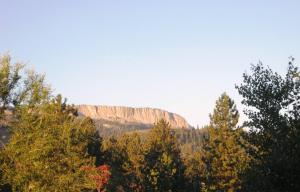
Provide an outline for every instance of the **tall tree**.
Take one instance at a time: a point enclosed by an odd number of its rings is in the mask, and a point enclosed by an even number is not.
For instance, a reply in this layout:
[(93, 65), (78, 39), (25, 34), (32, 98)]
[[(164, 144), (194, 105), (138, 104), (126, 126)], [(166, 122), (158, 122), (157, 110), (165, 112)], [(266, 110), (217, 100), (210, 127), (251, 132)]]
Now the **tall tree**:
[(202, 160), (203, 158), (203, 154), (202, 150), (199, 150), (195, 151), (190, 151), (190, 153), (188, 157), (187, 155), (184, 159), (186, 169), (185, 170), (185, 180), (186, 184), (185, 187), (185, 191), (192, 192), (198, 192), (203, 191), (202, 189), (203, 187), (202, 186), (204, 179), (203, 180), (204, 170), (204, 164)]
[(126, 134), (116, 139), (112, 138), (105, 140), (104, 145), (105, 159), (105, 163), (111, 166), (112, 170), (112, 175), (108, 189), (112, 191), (133, 191), (137, 192), (139, 191), (143, 191), (143, 176), (142, 172), (144, 161), (143, 145), (141, 141), (140, 136), (136, 133), (129, 133), (131, 134)]
[(96, 189), (94, 182), (88, 178), (87, 173), (81, 167), (95, 165), (95, 158), (88, 153), (89, 146), (93, 141), (95, 134), (95, 128), (91, 119), (78, 118), (71, 113), (70, 107), (63, 102), (61, 96), (54, 98), (48, 103), (44, 103), (34, 108), (28, 108), (28, 106), (23, 106), (21, 111), (18, 115), (18, 119), (12, 126), (12, 134), (9, 142), (6, 146), (2, 153), (3, 163), (1, 167), (3, 171), (4, 180), (12, 186), (13, 191), (80, 191), (84, 189)]
[[(49, 101), (49, 97), (51, 92), (50, 86), (45, 83), (45, 76), (38, 74), (32, 70), (28, 70), (24, 71), (24, 65), (20, 63), (11, 64), (11, 57), (8, 55), (3, 55), (0, 59), (0, 117), (3, 121), (7, 119), (4, 113), (8, 108), (13, 114), (15, 112), (19, 105), (27, 105), (33, 107), (45, 101)], [(9, 122), (5, 122), (6, 124)], [(23, 74), (23, 76), (20, 75)]]
[(19, 63), (11, 64), (11, 57), (8, 55), (3, 55), (0, 59), (0, 117), (3, 118), (4, 112), (5, 110), (15, 102), (16, 102), (16, 93), (21, 77), (20, 72), (23, 67), (23, 65)]
[[(0, 56), (0, 132), (3, 133), (3, 132), (7, 133), (8, 131), (8, 127), (11, 121), (11, 114), (7, 111), (6, 110), (10, 109), (17, 100), (18, 87), (20, 86), (21, 75), (20, 74), (23, 67), (23, 65), (19, 63), (12, 64), (11, 62), (11, 58), (8, 54), (4, 54), (6, 55)], [(9, 189), (9, 186), (5, 185), (6, 186), (2, 186), (2, 171), (0, 167), (0, 189), (7, 190)], [(0, 138), (0, 149), (3, 148), (6, 142), (6, 139), (4, 139)], [(0, 160), (0, 164), (2, 164), (1, 159)], [(1, 155), (1, 151), (0, 151), (0, 155)], [(8, 137), (8, 135), (5, 136)]]
[[(11, 106), (12, 115), (8, 124), (10, 132), (10, 137), (9, 142), (0, 150), (0, 172), (1, 180), (0, 184), (10, 184), (13, 191), (73, 191), (92, 190), (96, 189), (101, 190), (108, 181), (109, 175), (109, 168), (105, 166), (95, 167), (99, 164), (94, 156), (99, 155), (100, 146), (99, 148), (100, 139), (97, 134), (93, 123), (91, 119), (77, 117), (77, 112), (75, 108), (67, 104), (60, 95), (54, 97), (51, 93), (50, 87), (45, 83), (44, 76), (37, 74), (33, 71), (25, 71), (24, 76), (20, 76), (21, 64), (10, 65), (10, 57), (6, 55), (0, 61), (0, 111), (2, 120), (6, 120), (4, 111)], [(9, 190), (9, 186), (4, 190)]]
[(292, 58), (288, 65), (288, 69), (286, 75), (282, 76), (260, 63), (256, 65), (252, 65), (250, 74), (245, 73), (243, 76), (243, 83), (236, 88), (243, 97), (243, 104), (249, 108), (244, 112), (248, 115), (249, 121), (245, 124), (250, 128), (249, 141), (256, 147), (252, 151), (252, 155), (255, 160), (251, 164), (251, 168), (247, 174), (246, 181), (245, 190), (252, 191), (300, 191), (300, 168), (299, 164), (300, 158), (300, 79), (299, 69), (294, 64), (294, 59)]
[(142, 172), (142, 171), (144, 164), (144, 149), (143, 144), (140, 137), (137, 133), (134, 133), (130, 134), (126, 134), (122, 137), (121, 137), (119, 141), (121, 147), (126, 149), (126, 153), (128, 158), (128, 160), (123, 166), (124, 171), (127, 178), (127, 182), (129, 185), (130, 190), (138, 192), (139, 191), (140, 192), (144, 190), (143, 185), (144, 176)]
[(145, 179), (144, 184), (146, 191), (160, 192), (173, 191), (182, 191), (184, 186), (183, 180), (184, 170), (183, 164), (180, 155), (180, 150), (173, 132), (171, 131), (170, 124), (164, 120), (160, 120), (151, 130), (148, 136), (147, 140), (145, 144), (145, 165), (143, 171), (145, 175)]
[(245, 169), (249, 160), (249, 158), (244, 147), (245, 143), (242, 136), (243, 130), (237, 127), (237, 124), (239, 120), (239, 114), (233, 100), (225, 93), (217, 100), (214, 112), (210, 116), (211, 121), (209, 131), (209, 136), (206, 143), (203, 148), (203, 160), (205, 167), (203, 178), (205, 185), (202, 190), (215, 191), (239, 191), (241, 187), (240, 175)]

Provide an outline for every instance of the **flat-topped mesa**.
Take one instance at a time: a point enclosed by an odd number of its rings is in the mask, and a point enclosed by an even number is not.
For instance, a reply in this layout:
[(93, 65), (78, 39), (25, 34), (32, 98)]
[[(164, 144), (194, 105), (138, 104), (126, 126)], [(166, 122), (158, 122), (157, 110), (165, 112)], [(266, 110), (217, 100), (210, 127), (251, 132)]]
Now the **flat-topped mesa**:
[(95, 120), (103, 119), (113, 121), (117, 121), (123, 123), (135, 123), (148, 124), (152, 124), (156, 122), (161, 119), (163, 119), (170, 123), (172, 128), (189, 128), (191, 127), (184, 118), (179, 115), (162, 110), (158, 109), (150, 108), (135, 108), (131, 107), (113, 106), (105, 106), (83, 105), (78, 105), (77, 108), (80, 115), (89, 117)]

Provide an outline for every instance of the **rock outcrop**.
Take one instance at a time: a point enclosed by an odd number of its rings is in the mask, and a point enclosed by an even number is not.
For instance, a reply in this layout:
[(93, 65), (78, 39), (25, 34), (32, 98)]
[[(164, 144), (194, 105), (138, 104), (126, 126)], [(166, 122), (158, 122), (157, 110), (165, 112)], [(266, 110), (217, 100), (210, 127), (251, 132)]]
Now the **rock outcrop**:
[(158, 109), (150, 108), (134, 108), (130, 107), (112, 106), (104, 106), (82, 105), (78, 105), (77, 108), (80, 115), (89, 117), (95, 120), (101, 120), (101, 119), (123, 123), (138, 123), (147, 125), (151, 125), (161, 119), (163, 119), (170, 123), (172, 128), (189, 128), (191, 127), (184, 118), (179, 115), (162, 110)]

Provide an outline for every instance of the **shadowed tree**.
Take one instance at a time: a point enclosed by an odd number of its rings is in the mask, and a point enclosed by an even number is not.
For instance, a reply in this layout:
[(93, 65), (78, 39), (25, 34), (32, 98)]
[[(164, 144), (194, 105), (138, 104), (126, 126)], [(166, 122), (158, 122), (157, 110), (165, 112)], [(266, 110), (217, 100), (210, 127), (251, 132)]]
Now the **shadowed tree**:
[(248, 107), (244, 112), (248, 115), (249, 121), (245, 124), (250, 128), (249, 137), (249, 141), (255, 148), (251, 152), (255, 160), (251, 164), (251, 169), (248, 170), (244, 191), (300, 191), (300, 168), (299, 164), (300, 160), (300, 91), (299, 69), (294, 65), (294, 59), (292, 58), (288, 65), (288, 69), (286, 75), (282, 76), (260, 63), (256, 65), (252, 65), (250, 74), (245, 73), (243, 76), (243, 83), (236, 88), (243, 97), (242, 103)]
[(105, 140), (104, 145), (105, 159), (105, 163), (111, 166), (112, 170), (112, 175), (109, 186), (108, 185), (108, 190), (113, 191), (133, 191), (137, 192), (139, 191), (143, 191), (143, 184), (142, 186), (143, 179), (143, 175), (141, 172), (143, 168), (144, 160), (143, 145), (140, 138), (138, 134), (133, 133), (131, 134), (126, 134), (116, 139), (112, 138)]
[(144, 185), (146, 191), (160, 192), (171, 191), (182, 191), (184, 187), (184, 169), (183, 164), (181, 160), (180, 154), (180, 150), (175, 137), (172, 131), (171, 131), (169, 123), (168, 124), (165, 120), (161, 120), (154, 125), (149, 134), (147, 140), (145, 144), (145, 165), (143, 171), (145, 178)]

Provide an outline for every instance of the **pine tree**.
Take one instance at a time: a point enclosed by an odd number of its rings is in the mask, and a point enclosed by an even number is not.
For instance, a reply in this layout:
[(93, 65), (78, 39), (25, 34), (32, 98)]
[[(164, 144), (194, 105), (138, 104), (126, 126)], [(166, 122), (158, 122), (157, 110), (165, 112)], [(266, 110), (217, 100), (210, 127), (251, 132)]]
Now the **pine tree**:
[(190, 151), (189, 156), (185, 157), (185, 159), (184, 160), (186, 169), (185, 170), (185, 180), (186, 184), (185, 187), (185, 191), (192, 192), (200, 192), (202, 188), (202, 184), (204, 180), (202, 177), (203, 177), (204, 173), (204, 164), (202, 160), (203, 156), (203, 152), (199, 150), (195, 151)]
[(135, 133), (130, 134), (126, 134), (117, 139), (111, 138), (105, 141), (104, 144), (105, 159), (105, 163), (111, 166), (112, 170), (112, 175), (108, 189), (111, 191), (117, 191), (121, 189), (128, 192), (133, 191), (137, 192), (139, 191), (143, 191), (143, 176), (142, 172), (144, 161), (143, 145), (139, 135)]
[(151, 130), (148, 136), (145, 146), (145, 165), (143, 169), (143, 172), (145, 176), (144, 186), (146, 191), (161, 192), (172, 191), (174, 192), (183, 190), (184, 186), (183, 175), (184, 177), (184, 169), (182, 161), (180, 155), (180, 150), (173, 132), (171, 131), (169, 123), (164, 120), (160, 120)]
[(205, 186), (208, 191), (238, 191), (241, 187), (241, 182), (240, 175), (245, 169), (249, 160), (247, 153), (243, 147), (244, 143), (242, 136), (243, 131), (237, 127), (237, 125), (239, 118), (239, 114), (233, 101), (225, 92), (217, 101), (213, 114), (210, 117), (211, 121), (209, 129), (209, 136), (203, 148), (203, 161), (205, 168), (203, 177)]

